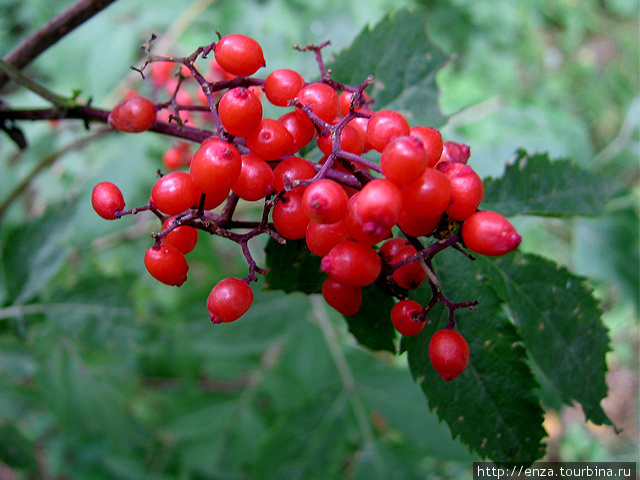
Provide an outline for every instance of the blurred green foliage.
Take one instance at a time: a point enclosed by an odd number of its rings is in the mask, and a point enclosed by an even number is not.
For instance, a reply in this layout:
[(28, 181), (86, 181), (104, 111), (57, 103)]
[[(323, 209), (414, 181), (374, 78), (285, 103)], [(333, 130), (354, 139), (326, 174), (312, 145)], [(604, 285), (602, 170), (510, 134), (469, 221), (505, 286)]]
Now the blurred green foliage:
[[(256, 303), (241, 323), (210, 328), (203, 302), (216, 279), (247, 270), (236, 246), (215, 238), (202, 240), (190, 257), (189, 287), (177, 289), (158, 284), (145, 273), (142, 257), (158, 224), (144, 215), (106, 223), (91, 211), (89, 196), (95, 182), (106, 179), (120, 185), (129, 206), (145, 204), (163, 151), (172, 141), (152, 134), (103, 136), (84, 149), (64, 155), (33, 181), (0, 221), (3, 274), (0, 283), (0, 460), (20, 478), (36, 477), (90, 479), (374, 478), (384, 471), (386, 478), (470, 478), (471, 455), (424, 406), (424, 398), (401, 359), (356, 348), (343, 320), (312, 297), (256, 290)], [(615, 178), (628, 189), (607, 204), (603, 216), (567, 220), (514, 218), (524, 238), (523, 250), (541, 254), (591, 278), (603, 306), (612, 341), (611, 370), (638, 372), (638, 150), (640, 118), (638, 80), (638, 2), (633, 0), (546, 1), (455, 0), (450, 2), (383, 0), (305, 2), (297, 0), (228, 1), (120, 0), (44, 53), (24, 71), (63, 96), (78, 88), (98, 106), (112, 107), (127, 86), (142, 86), (140, 76), (128, 68), (143, 57), (139, 46), (155, 33), (166, 40), (167, 51), (182, 55), (212, 41), (216, 31), (248, 33), (260, 41), (267, 55), (268, 69), (293, 66), (308, 78), (318, 74), (312, 57), (292, 50), (290, 45), (331, 40), (333, 53), (350, 44), (360, 30), (396, 8), (410, 6), (427, 20), (430, 35), (450, 59), (438, 75), (441, 110), (451, 120), (441, 129), (446, 138), (471, 144), (471, 163), (482, 176), (499, 176), (518, 148), (569, 158), (596, 174)], [(21, 124), (31, 147), (20, 154), (6, 136), (0, 139), (0, 202), (45, 155), (67, 145), (84, 132), (78, 122)], [(550, 453), (564, 460), (632, 460), (637, 448), (637, 421), (623, 416), (613, 403), (613, 421), (632, 428), (613, 438), (576, 423), (566, 428), (563, 442), (553, 444)], [(2, 55), (72, 1), (4, 0), (0, 2), (0, 51)], [(2, 98), (12, 106), (42, 105), (42, 100), (12, 84)], [(259, 265), (264, 263), (259, 242), (253, 245)]]

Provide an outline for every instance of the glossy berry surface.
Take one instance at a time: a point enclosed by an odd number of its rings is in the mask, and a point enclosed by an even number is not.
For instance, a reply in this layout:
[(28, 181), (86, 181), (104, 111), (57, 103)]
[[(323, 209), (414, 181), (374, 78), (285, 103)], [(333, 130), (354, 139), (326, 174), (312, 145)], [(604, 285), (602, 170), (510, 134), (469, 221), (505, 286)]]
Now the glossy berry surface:
[(243, 280), (233, 277), (229, 277), (222, 280), (215, 285), (208, 296), (206, 304), (210, 317), (212, 323), (231, 322), (235, 321), (247, 312), (252, 305), (254, 296), (251, 287)]
[(424, 171), (428, 164), (427, 157), (422, 143), (417, 139), (411, 136), (401, 136), (395, 138), (389, 142), (382, 152), (380, 158), (380, 164), (382, 171), (386, 178), (399, 185), (411, 182), (419, 178)]
[[(393, 280), (401, 287), (407, 289), (416, 289), (426, 280), (427, 274), (420, 261), (417, 260), (401, 266), (395, 269), (392, 275)], [(390, 262), (392, 265), (406, 260), (417, 253), (416, 248), (410, 245), (408, 245), (400, 249), (392, 258)]]
[(415, 318), (422, 310), (422, 306), (416, 301), (410, 299), (406, 299), (398, 302), (393, 306), (390, 315), (393, 324), (396, 330), (401, 334), (405, 336), (415, 336), (423, 330), (426, 322)]
[(274, 119), (263, 118), (256, 129), (253, 130), (246, 138), (246, 145), (253, 154), (266, 160), (276, 160), (294, 153), (295, 149), (295, 145), (293, 137), (283, 124)]
[(162, 212), (169, 215), (176, 215), (198, 204), (200, 193), (188, 173), (180, 171), (175, 171), (164, 175), (156, 181), (151, 190), (151, 199), (153, 204)]
[(343, 188), (335, 181), (328, 179), (322, 179), (314, 182), (304, 190), (302, 202), (303, 208), (309, 219), (317, 223), (329, 224), (338, 222), (345, 216), (348, 199), (347, 195)]
[(323, 297), (328, 304), (340, 313), (346, 316), (353, 316), (357, 314), (362, 302), (362, 291), (361, 287), (345, 285), (328, 276), (323, 283), (322, 288), (322, 293)]
[[(332, 122), (338, 116), (339, 110), (339, 101), (337, 92), (330, 86), (324, 83), (312, 83), (302, 88), (298, 93), (296, 97), (302, 105), (306, 105), (310, 107), (312, 112), (325, 122)], [(306, 115), (302, 112), (299, 112), (300, 115)]]
[(214, 195), (228, 192), (239, 176), (242, 166), (241, 156), (236, 147), (229, 143), (212, 138), (213, 139), (204, 141), (194, 155), (190, 167), (190, 174), (194, 183), (200, 191), (206, 194), (212, 193)]
[(452, 201), (445, 211), (453, 220), (463, 221), (476, 211), (483, 199), (484, 195), (484, 186), (482, 180), (472, 167), (466, 164), (446, 161), (444, 162), (439, 162), (436, 169), (449, 177), (451, 185), (452, 195)]
[(113, 108), (108, 117), (108, 123), (114, 129), (129, 133), (139, 133), (148, 130), (156, 120), (156, 110), (152, 101), (144, 97), (136, 96), (124, 99)]
[[(356, 155), (363, 153), (364, 147), (364, 141), (361, 135), (357, 129), (348, 124), (343, 127), (340, 136), (340, 149)], [(328, 155), (332, 152), (333, 142), (331, 135), (324, 136), (319, 136), (316, 138), (316, 142), (321, 151), (326, 155)]]
[[(198, 229), (187, 225), (182, 225), (172, 229), (163, 239), (163, 243), (174, 246), (184, 254), (191, 252), (196, 246), (198, 238)], [(175, 217), (169, 217), (164, 221), (162, 226), (163, 230), (167, 229), (172, 223)]]
[(345, 219), (348, 233), (351, 238), (367, 245), (375, 245), (386, 239), (391, 237), (392, 227), (380, 228), (382, 224), (373, 224), (369, 223), (365, 224), (364, 219), (359, 213), (357, 207), (361, 191), (359, 191), (350, 196), (347, 206), (347, 213)]
[(410, 135), (420, 141), (426, 154), (428, 167), (434, 167), (440, 159), (443, 151), (443, 140), (440, 131), (433, 127), (421, 126), (414, 126), (410, 128)]
[(262, 49), (259, 43), (251, 37), (240, 34), (229, 34), (224, 36), (216, 43), (214, 51), (216, 60), (222, 69), (234, 75), (241, 76), (250, 76), (257, 72), (258, 69), (266, 65)]
[(241, 172), (236, 182), (232, 185), (232, 189), (240, 198), (250, 201), (256, 201), (262, 199), (267, 195), (275, 193), (273, 171), (266, 161), (252, 154), (246, 154), (241, 156), (242, 164)]
[[(274, 176), (274, 185), (276, 192), (279, 192), (292, 182), (296, 180), (306, 180), (314, 177), (316, 173), (314, 167), (306, 160), (300, 157), (288, 157), (281, 161), (273, 170)], [(301, 193), (307, 187), (301, 186), (293, 189), (299, 193)]]
[(462, 229), (462, 238), (465, 246), (474, 253), (491, 256), (500, 256), (517, 249), (521, 242), (521, 237), (507, 218), (497, 212), (489, 211), (478, 211), (467, 218), (463, 224)]
[(313, 122), (306, 116), (300, 115), (294, 111), (285, 114), (278, 118), (278, 121), (287, 129), (294, 139), (294, 153), (298, 151), (310, 143), (314, 139), (316, 131)]
[(333, 248), (321, 261), (321, 269), (339, 283), (349, 285), (362, 287), (370, 284), (374, 282), (380, 274), (382, 266), (380, 258), (375, 250), (371, 247), (355, 241), (348, 240), (340, 243)]
[(283, 107), (287, 105), (290, 100), (294, 99), (305, 83), (303, 77), (296, 71), (289, 69), (276, 69), (267, 76), (263, 85), (263, 89), (268, 100), (274, 105)]
[(391, 140), (396, 137), (409, 135), (410, 131), (409, 123), (403, 115), (393, 110), (382, 110), (374, 113), (369, 119), (367, 126), (367, 136), (373, 149), (381, 153)]
[(366, 184), (358, 194), (355, 205), (356, 212), (362, 223), (364, 232), (377, 236), (382, 235), (393, 227), (398, 221), (402, 208), (402, 197), (400, 188), (394, 183), (389, 180), (380, 178), (376, 178)]
[(415, 237), (426, 236), (432, 233), (438, 226), (442, 218), (442, 214), (436, 215), (433, 217), (425, 217), (427, 218), (418, 217), (407, 211), (403, 210), (400, 215), (397, 225), (404, 234)]
[(349, 239), (348, 233), (345, 219), (338, 222), (327, 224), (322, 224), (311, 221), (308, 225), (305, 235), (306, 244), (311, 253), (322, 257), (326, 256), (335, 245)]
[(431, 364), (438, 373), (444, 380), (449, 381), (453, 380), (466, 369), (469, 361), (469, 347), (465, 338), (456, 330), (445, 328), (434, 333), (429, 343), (428, 351)]
[(245, 137), (258, 127), (262, 118), (263, 110), (261, 101), (251, 90), (243, 87), (236, 87), (228, 91), (223, 95), (218, 104), (218, 115), (223, 126), (228, 133), (234, 136)]
[(165, 284), (173, 286), (181, 286), (186, 280), (189, 267), (183, 253), (179, 249), (172, 245), (166, 244), (161, 244), (158, 246), (153, 246), (146, 251), (144, 258), (144, 263), (147, 270), (155, 279)]
[(110, 182), (99, 182), (94, 188), (92, 192), (92, 205), (97, 214), (101, 217), (107, 220), (113, 220), (118, 217), (114, 214), (115, 211), (124, 209), (125, 203), (121, 190), (114, 184)]
[(433, 168), (426, 168), (422, 175), (416, 180), (401, 186), (403, 207), (405, 210), (419, 218), (432, 218), (442, 214), (451, 202), (451, 198), (452, 194), (450, 180), (446, 175)]
[(276, 231), (285, 238), (292, 240), (304, 238), (310, 220), (304, 209), (302, 195), (295, 192), (289, 192), (280, 199), (280, 201), (272, 208), (272, 218)]

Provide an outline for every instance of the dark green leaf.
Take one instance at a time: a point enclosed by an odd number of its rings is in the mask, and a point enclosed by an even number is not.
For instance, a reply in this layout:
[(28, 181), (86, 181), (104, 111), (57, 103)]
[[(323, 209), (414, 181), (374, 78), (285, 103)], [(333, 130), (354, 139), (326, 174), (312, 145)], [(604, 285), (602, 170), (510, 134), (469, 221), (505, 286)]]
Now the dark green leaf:
[(255, 465), (259, 468), (254, 478), (288, 480), (307, 478), (338, 478), (344, 459), (348, 454), (350, 447), (350, 440), (346, 434), (351, 420), (348, 401), (344, 395), (330, 395), (328, 391), (323, 398), (292, 408), (280, 417), (276, 425), (272, 428), (262, 444)]
[(419, 380), (431, 409), (435, 409), (440, 418), (447, 422), (453, 434), (481, 456), (496, 461), (532, 461), (544, 455), (543, 438), (546, 434), (542, 426), (544, 412), (533, 392), (538, 386), (526, 361), (527, 356), (515, 327), (505, 317), (500, 299), (486, 282), (478, 281), (478, 267), (457, 252), (441, 252), (436, 259), (437, 270), (444, 293), (450, 295), (454, 301), (479, 300), (477, 311), (459, 310), (456, 315), (458, 323), (457, 329), (467, 338), (470, 349), (470, 361), (466, 370), (453, 381), (445, 382), (431, 366), (428, 356), (428, 345), (432, 334), (446, 325), (449, 312), (437, 305), (429, 315), (430, 322), (418, 336), (402, 338), (402, 347), (408, 351), (409, 365), (415, 378)]
[(0, 426), (0, 460), (8, 467), (20, 469), (31, 469), (36, 467), (37, 463), (34, 454), (34, 446), (18, 429), (15, 425), (11, 424)]
[(271, 237), (265, 249), (268, 271), (266, 278), (267, 287), (272, 290), (281, 289), (288, 293), (298, 291), (309, 294), (320, 292), (322, 283), (325, 276), (320, 269), (320, 257), (311, 254), (306, 248), (304, 241), (287, 241), (283, 246)]
[(376, 286), (372, 285), (364, 288), (362, 302), (360, 309), (356, 315), (351, 317), (345, 317), (349, 329), (360, 345), (367, 347), (374, 350), (386, 350), (395, 353), (396, 349), (395, 342), (396, 332), (390, 319), (390, 313), (394, 303), (392, 297), (382, 293)]
[(337, 54), (334, 60), (328, 66), (332, 71), (332, 78), (346, 84), (357, 85), (361, 83), (371, 74), (374, 78), (374, 85), (367, 90), (375, 101), (374, 108), (378, 110), (385, 109), (395, 109), (406, 115), (410, 123), (438, 126), (442, 125), (446, 119), (440, 111), (438, 101), (438, 90), (435, 80), (436, 74), (446, 61), (445, 55), (430, 39), (427, 33), (423, 14), (408, 10), (400, 10), (384, 18), (372, 28), (365, 28), (353, 42), (351, 46)]
[(59, 206), (50, 210), (41, 217), (28, 224), (11, 229), (3, 239), (1, 255), (2, 266), (7, 289), (10, 297), (14, 303), (24, 303), (33, 298), (60, 269), (70, 250), (68, 239), (72, 216), (72, 208)]
[(570, 405), (575, 401), (580, 402), (588, 419), (597, 424), (612, 424), (599, 404), (607, 395), (605, 376), (607, 369), (605, 358), (609, 343), (607, 332), (601, 320), (601, 312), (584, 278), (573, 275), (565, 268), (537, 256), (516, 254), (495, 259), (479, 258), (477, 262), (495, 292), (506, 302), (530, 355), (544, 374), (558, 390), (563, 401)]
[(616, 182), (589, 171), (566, 159), (552, 161), (547, 154), (530, 154), (521, 149), (516, 155), (515, 161), (506, 167), (504, 175), (498, 179), (490, 178), (484, 180), (485, 196), (480, 208), (497, 211), (507, 216), (523, 214), (555, 217), (577, 215), (598, 215), (604, 212), (604, 208), (609, 198), (619, 187)]

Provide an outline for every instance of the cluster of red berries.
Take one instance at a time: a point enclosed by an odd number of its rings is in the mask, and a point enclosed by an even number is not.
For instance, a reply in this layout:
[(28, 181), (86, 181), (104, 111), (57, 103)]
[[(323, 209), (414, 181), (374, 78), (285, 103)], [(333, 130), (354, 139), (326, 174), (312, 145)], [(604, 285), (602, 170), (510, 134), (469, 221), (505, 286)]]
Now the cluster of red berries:
[[(191, 154), (187, 143), (179, 143), (165, 154), (164, 165), (172, 171), (161, 176), (152, 187), (149, 204), (126, 212), (122, 194), (116, 185), (104, 181), (94, 188), (92, 200), (95, 211), (106, 220), (149, 209), (162, 220), (162, 232), (154, 234), (155, 242), (143, 257), (147, 269), (154, 278), (168, 285), (182, 285), (189, 269), (185, 256), (196, 246), (199, 229), (228, 238), (241, 244), (251, 271), (246, 279), (226, 278), (213, 287), (206, 303), (213, 323), (235, 321), (249, 309), (254, 297), (249, 283), (257, 278), (254, 272), (263, 273), (252, 260), (245, 242), (264, 232), (281, 241), (304, 239), (310, 252), (321, 257), (321, 268), (327, 275), (321, 290), (327, 303), (345, 316), (357, 315), (362, 301), (362, 288), (375, 282), (400, 299), (391, 310), (391, 321), (401, 335), (416, 335), (424, 328), (429, 308), (405, 297), (428, 280), (436, 296), (430, 263), (435, 252), (458, 242), (474, 253), (499, 256), (517, 248), (521, 239), (509, 221), (497, 212), (477, 210), (485, 194), (482, 180), (467, 162), (470, 150), (465, 145), (444, 141), (439, 131), (431, 126), (411, 126), (401, 113), (390, 109), (374, 111), (366, 89), (372, 78), (355, 87), (339, 84), (326, 75), (321, 81), (308, 83), (295, 70), (277, 69), (263, 79), (249, 78), (266, 65), (260, 45), (248, 36), (231, 34), (199, 52), (214, 54), (218, 73), (212, 82), (205, 80), (194, 65), (194, 56), (183, 60), (181, 79), (189, 75), (199, 82), (216, 130)], [(450, 381), (465, 369), (469, 356), (467, 341), (450, 324), (432, 336), (429, 348), (430, 361), (443, 378)], [(127, 132), (144, 132), (157, 122), (158, 104), (135, 94), (114, 107), (108, 120), (113, 128)], [(261, 222), (231, 222), (231, 217), (239, 200), (264, 202)], [(277, 120), (263, 117), (262, 93), (271, 104), (289, 109)], [(297, 154), (303, 149), (310, 153), (313, 140), (323, 156), (316, 163)], [(435, 242), (423, 248), (418, 237), (433, 237)], [(228, 231), (234, 227), (250, 229), (245, 235)], [(224, 203), (221, 215), (211, 211)], [(161, 78), (156, 67), (153, 79)], [(152, 66), (170, 63), (153, 61)], [(307, 46), (318, 53), (320, 47)]]

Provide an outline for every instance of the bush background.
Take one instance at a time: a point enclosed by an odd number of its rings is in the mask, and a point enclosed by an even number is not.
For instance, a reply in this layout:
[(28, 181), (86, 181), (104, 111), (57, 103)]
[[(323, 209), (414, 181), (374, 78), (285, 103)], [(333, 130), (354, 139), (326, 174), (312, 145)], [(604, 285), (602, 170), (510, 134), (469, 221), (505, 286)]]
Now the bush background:
[[(472, 458), (427, 409), (418, 387), (413, 384), (404, 359), (372, 354), (355, 346), (340, 319), (315, 298), (259, 291), (256, 303), (244, 321), (213, 330), (206, 319), (203, 299), (217, 279), (246, 271), (235, 245), (214, 238), (201, 240), (190, 258), (190, 280), (181, 290), (157, 284), (145, 271), (141, 258), (157, 225), (146, 215), (105, 223), (92, 212), (89, 199), (93, 184), (105, 179), (120, 185), (130, 206), (145, 204), (163, 152), (172, 141), (153, 134), (104, 136), (83, 149), (63, 155), (33, 181), (28, 191), (13, 202), (0, 221), (3, 276), (0, 285), (0, 464), (0, 478), (157, 478), (282, 478), (284, 468), (322, 472), (335, 479), (350, 469), (339, 461), (351, 450), (361, 466), (353, 475), (366, 479), (368, 465), (382, 464), (398, 478), (469, 478)], [(438, 75), (441, 110), (450, 117), (442, 136), (471, 145), (471, 163), (481, 176), (499, 176), (518, 147), (566, 158), (627, 185), (630, 194), (610, 200), (604, 217), (565, 219), (514, 218), (524, 238), (522, 249), (544, 255), (591, 279), (602, 305), (612, 341), (609, 381), (611, 393), (604, 408), (623, 433), (588, 425), (577, 409), (555, 410), (554, 398), (548, 398), (549, 459), (572, 461), (636, 460), (638, 451), (638, 157), (640, 112), (638, 82), (638, 2), (633, 0), (543, 1), (458, 0), (450, 2), (365, 1), (339, 2), (196, 0), (192, 2), (120, 0), (41, 55), (25, 72), (58, 93), (69, 96), (74, 89), (106, 109), (115, 104), (126, 88), (140, 86), (140, 76), (128, 68), (142, 59), (139, 47), (154, 32), (167, 52), (183, 55), (215, 39), (215, 31), (249, 33), (263, 45), (269, 70), (282, 67), (296, 68), (308, 79), (317, 75), (313, 57), (293, 51), (290, 45), (331, 40), (330, 53), (348, 45), (362, 28), (396, 9), (410, 7), (427, 21), (431, 37), (451, 59)], [(31, 146), (20, 154), (6, 136), (0, 140), (0, 201), (45, 156), (73, 142), (83, 130), (78, 122), (22, 124)], [(3, 55), (71, 1), (0, 0), (0, 51)], [(12, 85), (3, 98), (13, 106), (43, 105), (39, 98)], [(384, 439), (372, 459), (357, 450), (358, 437)], [(282, 460), (298, 458), (298, 466)]]

